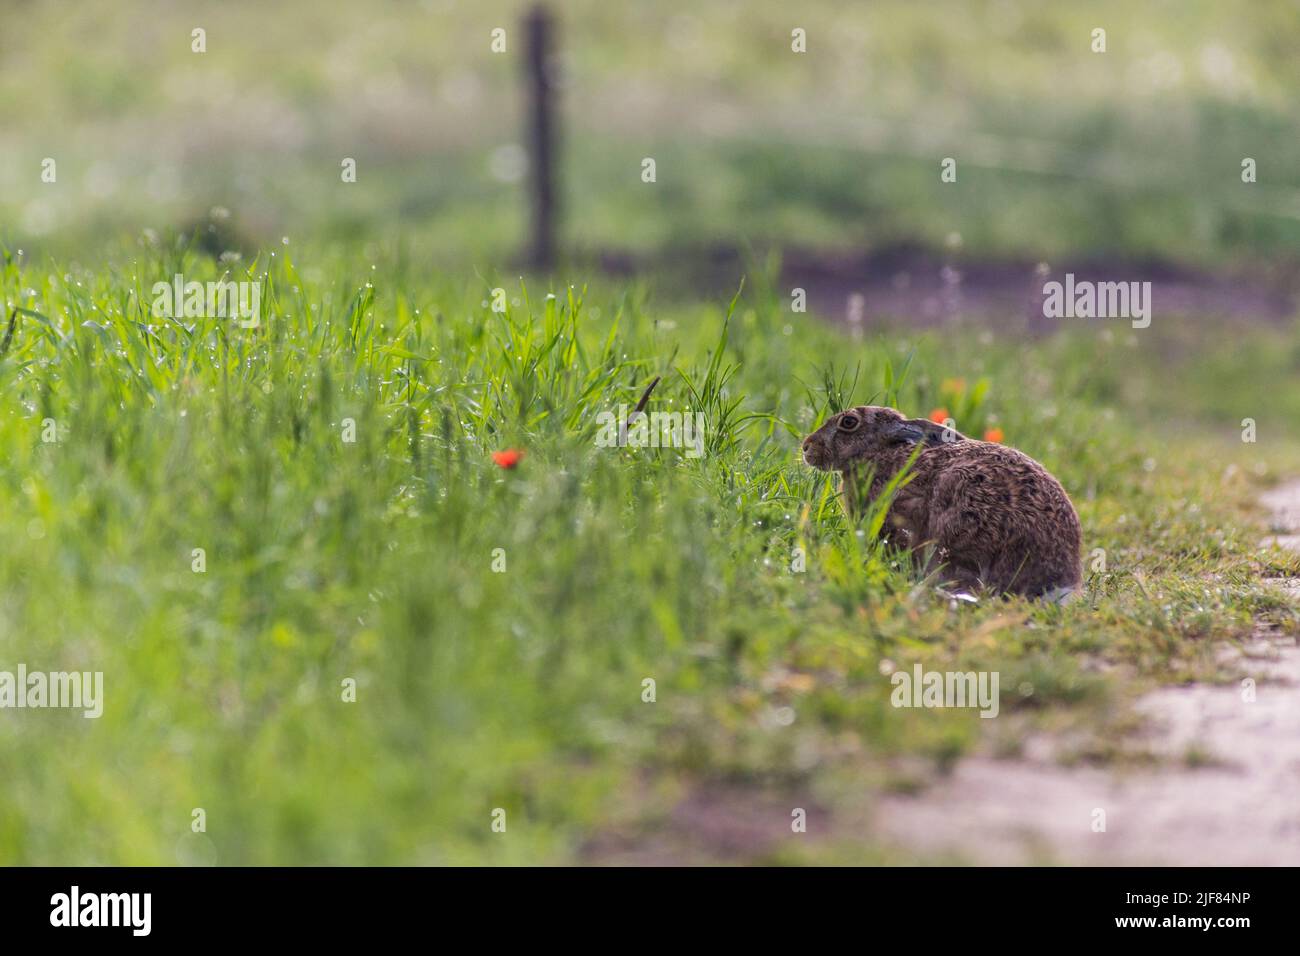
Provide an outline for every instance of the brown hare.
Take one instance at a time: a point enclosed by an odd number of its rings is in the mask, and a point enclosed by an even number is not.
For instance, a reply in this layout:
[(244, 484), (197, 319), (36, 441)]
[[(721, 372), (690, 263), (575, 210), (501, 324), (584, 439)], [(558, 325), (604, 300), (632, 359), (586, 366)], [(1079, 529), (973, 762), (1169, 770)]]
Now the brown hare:
[(883, 534), (893, 543), (925, 551), (942, 563), (947, 579), (959, 586), (1065, 601), (1077, 594), (1082, 584), (1080, 524), (1073, 505), (1059, 482), (1032, 458), (1010, 447), (975, 440), (924, 419), (908, 419), (891, 407), (861, 406), (836, 414), (803, 442), (803, 460), (817, 470), (841, 472), (845, 507), (856, 514), (863, 495), (874, 500), (918, 449), (909, 481), (898, 490), (887, 515)]

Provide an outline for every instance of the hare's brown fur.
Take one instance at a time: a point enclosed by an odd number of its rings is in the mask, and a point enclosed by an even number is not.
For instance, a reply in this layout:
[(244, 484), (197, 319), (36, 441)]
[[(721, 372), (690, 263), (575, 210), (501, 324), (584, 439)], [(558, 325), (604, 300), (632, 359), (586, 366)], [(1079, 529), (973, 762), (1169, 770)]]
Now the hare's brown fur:
[(805, 462), (819, 469), (841, 472), (845, 504), (851, 513), (857, 512), (862, 494), (873, 500), (916, 453), (910, 480), (898, 490), (890, 506), (884, 532), (891, 542), (923, 551), (928, 548), (943, 563), (947, 579), (961, 586), (990, 588), (995, 591), (1062, 599), (1078, 591), (1082, 582), (1080, 521), (1062, 485), (1030, 456), (1002, 445), (974, 440), (926, 420), (905, 418), (891, 407), (862, 406), (834, 415), (803, 443)]

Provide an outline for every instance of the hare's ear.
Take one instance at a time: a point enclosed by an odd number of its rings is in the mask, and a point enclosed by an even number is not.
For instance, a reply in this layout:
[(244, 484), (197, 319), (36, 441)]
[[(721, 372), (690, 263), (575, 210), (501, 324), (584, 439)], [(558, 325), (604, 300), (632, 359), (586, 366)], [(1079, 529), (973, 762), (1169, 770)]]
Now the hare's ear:
[(888, 424), (883, 431), (883, 436), (886, 441), (892, 444), (914, 444), (925, 440), (926, 434), (924, 429), (922, 420), (900, 420)]
[(913, 444), (923, 441), (927, 445), (936, 446), (963, 440), (965, 436), (955, 430), (925, 419), (912, 419), (896, 422), (885, 435), (891, 442)]

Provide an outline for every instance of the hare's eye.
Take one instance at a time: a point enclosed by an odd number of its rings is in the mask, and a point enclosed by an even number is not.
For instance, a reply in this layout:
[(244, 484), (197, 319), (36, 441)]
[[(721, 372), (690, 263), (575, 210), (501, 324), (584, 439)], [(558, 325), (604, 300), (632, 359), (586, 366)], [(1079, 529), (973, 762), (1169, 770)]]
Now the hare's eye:
[(838, 427), (843, 431), (850, 432), (858, 428), (860, 421), (855, 415), (845, 415), (840, 419)]

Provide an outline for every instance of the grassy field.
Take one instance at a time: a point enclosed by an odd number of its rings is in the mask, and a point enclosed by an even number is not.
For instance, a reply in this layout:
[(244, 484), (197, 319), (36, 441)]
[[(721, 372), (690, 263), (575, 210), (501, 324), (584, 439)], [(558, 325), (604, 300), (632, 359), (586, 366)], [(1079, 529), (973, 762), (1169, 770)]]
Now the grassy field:
[[(1219, 267), (1293, 253), (1300, 241), (1300, 146), (1297, 142), (1297, 20), (1292, 0), (1130, 2), (1099, 0), (1082, 7), (990, 0), (933, 3), (806, 0), (797, 11), (771, 2), (668, 0), (646, 7), (570, 0), (557, 4), (562, 193), (570, 249), (645, 251), (740, 241), (840, 248), (914, 241), (941, 247), (955, 233), (973, 255), (1054, 259), (1064, 254), (1170, 258)], [(216, 206), (227, 207), (247, 253), (281, 239), (405, 236), (422, 253), (459, 266), (507, 261), (524, 235), (522, 40), (520, 0), (358, 4), (332, 0), (166, 4), (121, 0), (110, 8), (39, 1), (10, 5), (0, 43), (0, 110), (7, 118), (0, 160), (0, 221), (6, 241), (75, 258), (106, 235), (187, 227)], [(958, 161), (957, 183), (939, 182), (942, 158)], [(342, 158), (357, 160), (357, 182), (341, 183)], [(657, 159), (657, 182), (640, 182), (644, 157)], [(1091, 52), (1091, 30), (1107, 29), (1107, 52)], [(488, 34), (505, 28), (508, 49), (492, 54)], [(1257, 182), (1240, 181), (1245, 156), (1258, 162)], [(807, 33), (807, 53), (790, 51), (793, 28)], [(190, 50), (194, 28), (207, 30), (206, 53)], [(45, 158), (57, 161), (57, 182), (40, 178)]]
[[(1257, 489), (1300, 466), (1300, 447), (1285, 437), (1300, 414), (1294, 330), (1232, 329), (1189, 315), (1136, 331), (1121, 322), (1079, 323), (1049, 338), (1013, 341), (970, 329), (952, 335), (855, 337), (789, 308), (759, 270), (735, 300), (660, 307), (654, 287), (542, 283), (473, 273), (435, 276), (407, 259), (299, 253), (291, 245), (236, 268), (264, 282), (261, 326), (150, 316), (151, 285), (176, 273), (206, 281), (226, 266), (178, 244), (124, 250), (93, 268), (5, 257), (0, 298), (18, 310), (0, 351), (0, 666), (104, 671), (105, 711), (98, 721), (61, 711), (9, 711), (0, 726), (0, 862), (25, 864), (562, 862), (582, 858), (609, 833), (653, 835), (674, 803), (701, 787), (751, 788), (826, 807), (918, 785), (977, 747), (1012, 752), (1031, 726), (1073, 733), (1073, 760), (1146, 760), (1123, 744), (1133, 695), (1154, 683), (1219, 678), (1213, 642), (1247, 636), (1256, 620), (1297, 621), (1261, 575), (1300, 572), (1293, 557), (1260, 557)], [(889, 402), (917, 415), (944, 406), (969, 434), (993, 427), (1060, 477), (1082, 514), (1089, 599), (1067, 609), (989, 599), (956, 608), (842, 515), (829, 480), (798, 462), (797, 441), (832, 410), (864, 401)], [(1004, 719), (984, 723), (971, 712), (893, 709), (887, 672), (919, 661), (930, 667), (1001, 671)], [(706, 454), (597, 447), (598, 414), (635, 401), (653, 375), (664, 375), (649, 408), (705, 413)], [(845, 835), (782, 849), (780, 858), (838, 860), (877, 852)], [(516, 468), (498, 467), (493, 451), (522, 449)], [(1257, 420), (1258, 442), (1240, 440), (1244, 417)], [(507, 311), (491, 310), (492, 288), (506, 288)], [(193, 809), (205, 809), (206, 833), (191, 832)], [(506, 833), (493, 832), (494, 809), (506, 810)], [(788, 809), (771, 826), (789, 832)]]

